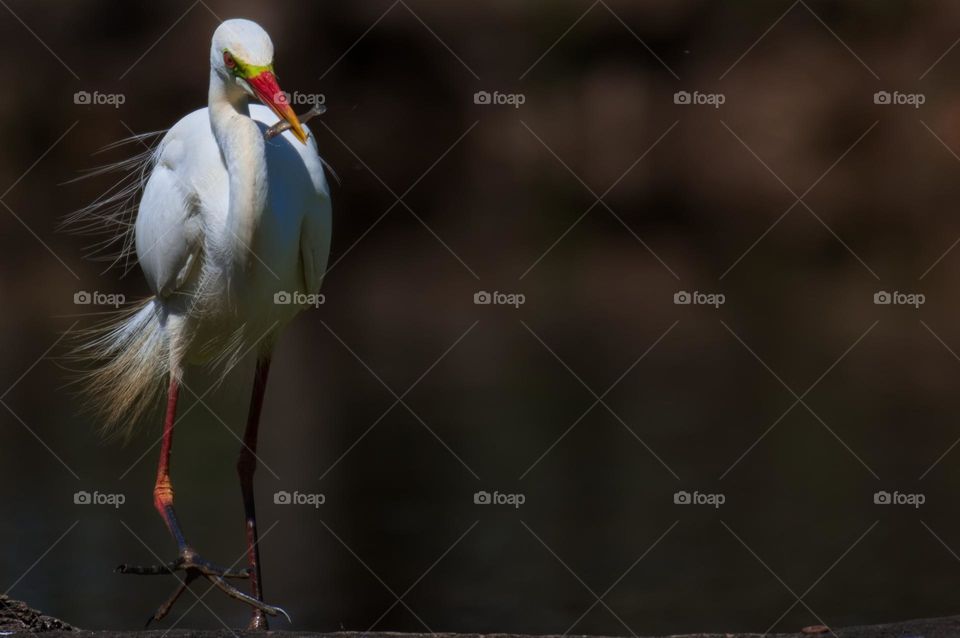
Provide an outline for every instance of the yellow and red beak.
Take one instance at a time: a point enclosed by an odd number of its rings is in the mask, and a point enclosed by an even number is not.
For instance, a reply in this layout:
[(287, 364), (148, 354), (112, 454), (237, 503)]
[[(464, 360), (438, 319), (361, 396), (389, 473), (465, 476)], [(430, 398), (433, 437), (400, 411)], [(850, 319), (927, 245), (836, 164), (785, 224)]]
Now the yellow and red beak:
[(301, 143), (306, 144), (307, 140), (307, 135), (294, 111), (290, 105), (287, 96), (280, 88), (274, 74), (267, 69), (254, 76), (248, 77), (247, 81), (263, 104), (269, 107), (277, 116), (290, 124), (292, 133)]

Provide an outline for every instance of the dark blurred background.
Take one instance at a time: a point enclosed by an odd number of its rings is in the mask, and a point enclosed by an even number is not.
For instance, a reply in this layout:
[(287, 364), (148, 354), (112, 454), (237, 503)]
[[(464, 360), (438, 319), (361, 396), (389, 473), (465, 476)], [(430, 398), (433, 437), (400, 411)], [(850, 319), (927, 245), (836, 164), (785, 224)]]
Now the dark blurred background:
[[(149, 420), (128, 445), (101, 441), (60, 360), (71, 333), (108, 309), (73, 304), (77, 291), (124, 294), (129, 302), (148, 294), (142, 278), (83, 258), (88, 239), (56, 231), (62, 218), (107, 190), (115, 176), (64, 184), (85, 169), (140, 151), (136, 144), (94, 156), (104, 145), (132, 134), (166, 128), (206, 102), (209, 38), (221, 18), (252, 17), (272, 34), (281, 84), (288, 91), (324, 95), (329, 112), (310, 126), (342, 183), (333, 184), (334, 237), (324, 305), (299, 316), (279, 342), (263, 417), (258, 487), (266, 597), (290, 611), (297, 629), (632, 634), (835, 626), (960, 613), (960, 422), (959, 248), (960, 226), (960, 6), (948, 0), (529, 2), (67, 1), (4, 0), (0, 9), (0, 223), (3, 260), (0, 323), (0, 590), (85, 628), (137, 628), (174, 587), (174, 580), (116, 575), (114, 565), (172, 559), (176, 549), (151, 504), (160, 417)], [(212, 561), (243, 564), (242, 508), (234, 464), (252, 380), (248, 361), (196, 403), (186, 394), (173, 457), (178, 512), (192, 543)], [(243, 626), (248, 610), (213, 591), (199, 604), (187, 594), (164, 626)], [(521, 307), (474, 304), (479, 291), (524, 294)], [(74, 504), (77, 491), (124, 495), (122, 507)], [(674, 304), (680, 291), (725, 295), (721, 307)], [(479, 490), (524, 496), (522, 506), (474, 504)], [(677, 491), (723, 495), (722, 506), (674, 504)], [(320, 507), (274, 503), (278, 491), (324, 495)], [(880, 291), (925, 295), (921, 306), (875, 304)], [(923, 495), (922, 506), (874, 504), (880, 491)], [(522, 96), (523, 105), (475, 103), (477, 91)], [(74, 103), (79, 91), (125, 97), (122, 105)], [(214, 382), (200, 372), (187, 379), (200, 395)]]

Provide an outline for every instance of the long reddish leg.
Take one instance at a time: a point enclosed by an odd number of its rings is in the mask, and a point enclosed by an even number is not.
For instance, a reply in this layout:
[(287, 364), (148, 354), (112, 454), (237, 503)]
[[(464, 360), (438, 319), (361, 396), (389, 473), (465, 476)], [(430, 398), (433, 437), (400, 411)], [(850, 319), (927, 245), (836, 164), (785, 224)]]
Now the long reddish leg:
[(186, 542), (173, 507), (174, 493), (170, 477), (170, 462), (180, 382), (176, 375), (171, 376), (157, 476), (154, 491), (154, 504), (178, 545), (179, 557), (173, 561), (162, 565), (142, 566), (122, 564), (116, 570), (124, 574), (155, 575), (172, 574), (178, 571), (185, 571), (185, 576), (171, 597), (161, 605), (150, 620), (160, 620), (168, 614), (175, 603), (191, 582), (201, 576), (228, 595), (249, 605), (255, 609), (252, 628), (267, 628), (266, 615), (283, 615), (289, 619), (285, 611), (280, 608), (263, 603), (260, 591), (259, 566), (255, 517), (253, 509), (252, 477), (255, 464), (256, 429), (269, 362), (262, 362), (258, 365), (257, 380), (251, 411), (252, 428), (248, 425), (245, 441), (249, 442), (249, 460), (242, 452), (239, 467), (244, 489), (244, 498), (248, 521), (248, 536), (251, 565), (255, 568), (256, 578), (253, 585), (254, 597), (245, 594), (225, 582), (224, 578), (247, 578), (250, 574), (220, 567), (200, 557)]
[(177, 406), (179, 394), (179, 380), (175, 375), (171, 375), (170, 385), (169, 383), (167, 408), (164, 422), (161, 448), (156, 481), (154, 489), (154, 504), (177, 543), (178, 549), (182, 552), (187, 549), (187, 544), (179, 524), (173, 507), (174, 493), (170, 477), (170, 463)]
[[(267, 356), (258, 360), (255, 375), (247, 423), (237, 465), (244, 505), (248, 560), (251, 576), (251, 591), (253, 598), (263, 601), (259, 548), (259, 538), (257, 528), (253, 479), (257, 464), (256, 452), (260, 417), (271, 359)], [(254, 608), (248, 629), (268, 629), (267, 617), (262, 610)]]

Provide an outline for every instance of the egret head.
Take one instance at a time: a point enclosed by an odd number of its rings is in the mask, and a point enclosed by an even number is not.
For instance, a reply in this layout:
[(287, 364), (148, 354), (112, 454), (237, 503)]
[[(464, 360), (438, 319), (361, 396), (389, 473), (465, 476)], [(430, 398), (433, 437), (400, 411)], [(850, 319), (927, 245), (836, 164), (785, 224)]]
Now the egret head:
[(304, 145), (307, 140), (307, 135), (289, 103), (287, 96), (279, 87), (273, 68), (273, 44), (265, 30), (253, 21), (242, 19), (231, 19), (223, 22), (214, 32), (211, 50), (211, 67), (227, 82), (234, 82), (249, 95), (259, 100), (291, 125), (291, 131)]

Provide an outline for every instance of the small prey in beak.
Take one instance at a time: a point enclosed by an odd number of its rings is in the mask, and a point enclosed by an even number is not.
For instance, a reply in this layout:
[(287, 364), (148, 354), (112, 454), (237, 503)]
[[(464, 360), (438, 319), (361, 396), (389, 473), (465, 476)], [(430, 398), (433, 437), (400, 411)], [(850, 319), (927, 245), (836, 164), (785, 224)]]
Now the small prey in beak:
[[(264, 133), (265, 140), (269, 140), (294, 127), (289, 121), (282, 120), (267, 129)], [(321, 115), (327, 111), (325, 105), (314, 105), (310, 110), (300, 115), (299, 120), (300, 123), (305, 123), (317, 116)]]

